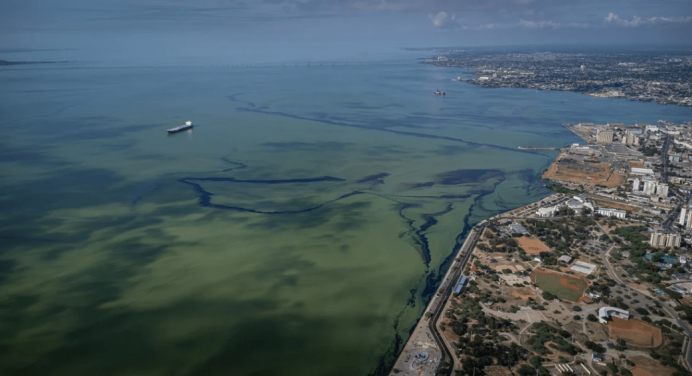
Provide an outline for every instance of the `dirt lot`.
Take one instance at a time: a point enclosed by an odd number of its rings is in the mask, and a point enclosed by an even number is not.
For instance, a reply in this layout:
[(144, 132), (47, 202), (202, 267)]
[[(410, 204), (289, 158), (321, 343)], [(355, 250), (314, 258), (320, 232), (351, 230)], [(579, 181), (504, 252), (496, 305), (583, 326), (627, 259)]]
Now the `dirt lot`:
[(644, 163), (639, 161), (628, 161), (628, 164), (632, 167), (644, 167)]
[(618, 338), (622, 338), (630, 345), (642, 347), (659, 347), (662, 343), (662, 333), (660, 328), (651, 326), (644, 322), (635, 319), (625, 320), (613, 317), (611, 322), (607, 324), (610, 339), (614, 341)]
[(489, 366), (484, 369), (484, 373), (489, 376), (512, 376), (513, 374), (509, 368), (505, 366)]
[(638, 212), (641, 210), (638, 207), (615, 202), (611, 201), (607, 201), (603, 200), (593, 199), (594, 204), (599, 207), (608, 207), (623, 210), (627, 210), (633, 212)]
[(610, 174), (611, 166), (607, 163), (589, 163), (579, 162), (577, 165), (599, 171), (591, 171), (567, 168), (564, 164), (560, 165), (560, 161), (564, 158), (569, 158), (568, 154), (562, 152), (559, 157), (554, 161), (548, 169), (542, 176), (543, 179), (569, 182), (582, 183), (589, 185), (603, 185), (607, 187), (616, 187), (626, 182), (626, 175), (614, 173)]
[(536, 298), (536, 296), (532, 289), (528, 287), (523, 287), (519, 288), (514, 288), (512, 292), (512, 296), (516, 297), (523, 300), (527, 300), (530, 298)]
[(628, 367), (634, 376), (671, 376), (675, 371), (675, 369), (668, 367), (664, 367), (656, 361), (652, 359), (642, 356), (635, 356), (628, 359), (635, 363), (635, 367), (631, 368)]
[(549, 247), (548, 247), (542, 242), (539, 239), (531, 237), (523, 237), (516, 238), (516, 239), (522, 249), (528, 254), (538, 254), (544, 252), (550, 251)]
[(606, 326), (600, 323), (591, 322), (586, 320), (585, 324), (588, 335), (592, 341), (601, 342), (605, 341), (609, 339), (607, 331)]

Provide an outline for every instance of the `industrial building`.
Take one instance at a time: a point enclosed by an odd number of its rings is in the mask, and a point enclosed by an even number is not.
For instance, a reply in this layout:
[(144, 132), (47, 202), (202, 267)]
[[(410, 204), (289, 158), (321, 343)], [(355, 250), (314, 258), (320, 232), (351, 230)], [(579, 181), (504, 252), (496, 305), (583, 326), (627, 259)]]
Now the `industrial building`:
[(635, 128), (628, 128), (623, 134), (621, 140), (623, 144), (628, 145), (636, 145), (636, 146), (640, 145), (640, 137), (643, 133), (641, 129)]
[(625, 128), (625, 124), (623, 123), (610, 123), (610, 122), (606, 125), (610, 128)]
[(648, 168), (631, 167), (630, 174), (633, 175), (654, 175), (654, 171), (652, 169)]
[(588, 275), (589, 274), (593, 273), (597, 266), (594, 264), (589, 263), (581, 261), (576, 261), (572, 267), (570, 269), (577, 272), (583, 273)]
[(599, 143), (608, 144), (612, 143), (614, 134), (614, 132), (610, 131), (598, 131), (597, 136), (597, 142)]
[(453, 294), (459, 294), (467, 281), (467, 279), (466, 277), (462, 275), (453, 292), (455, 293)]
[(512, 222), (509, 226), (510, 230), (511, 230), (515, 233), (524, 235), (528, 235), (530, 234), (528, 230), (523, 226), (520, 224), (516, 222)]

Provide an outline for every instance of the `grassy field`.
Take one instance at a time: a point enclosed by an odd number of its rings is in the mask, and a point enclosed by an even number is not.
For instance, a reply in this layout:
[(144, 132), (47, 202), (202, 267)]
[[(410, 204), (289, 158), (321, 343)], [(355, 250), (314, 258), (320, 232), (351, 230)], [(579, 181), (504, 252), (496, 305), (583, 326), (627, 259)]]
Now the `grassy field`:
[(541, 289), (551, 293), (562, 299), (577, 301), (581, 296), (587, 286), (586, 282), (578, 278), (542, 272), (534, 272), (531, 277), (535, 284)]

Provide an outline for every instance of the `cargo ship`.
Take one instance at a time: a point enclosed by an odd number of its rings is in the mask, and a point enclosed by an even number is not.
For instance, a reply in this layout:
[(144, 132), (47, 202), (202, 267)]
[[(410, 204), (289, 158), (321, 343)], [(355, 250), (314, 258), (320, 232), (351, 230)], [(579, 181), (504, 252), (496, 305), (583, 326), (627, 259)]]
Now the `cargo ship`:
[(189, 129), (193, 128), (193, 125), (191, 121), (186, 121), (185, 124), (172, 128), (168, 129), (167, 132), (167, 133), (172, 134), (170, 133), (175, 133)]

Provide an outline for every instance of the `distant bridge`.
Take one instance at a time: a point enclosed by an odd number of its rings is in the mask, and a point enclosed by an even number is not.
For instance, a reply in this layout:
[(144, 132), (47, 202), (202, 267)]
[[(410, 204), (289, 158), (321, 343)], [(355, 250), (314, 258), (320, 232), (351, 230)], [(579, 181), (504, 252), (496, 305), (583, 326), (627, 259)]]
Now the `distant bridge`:
[(518, 149), (523, 150), (560, 150), (563, 148), (559, 147), (550, 147), (530, 146), (518, 146)]

